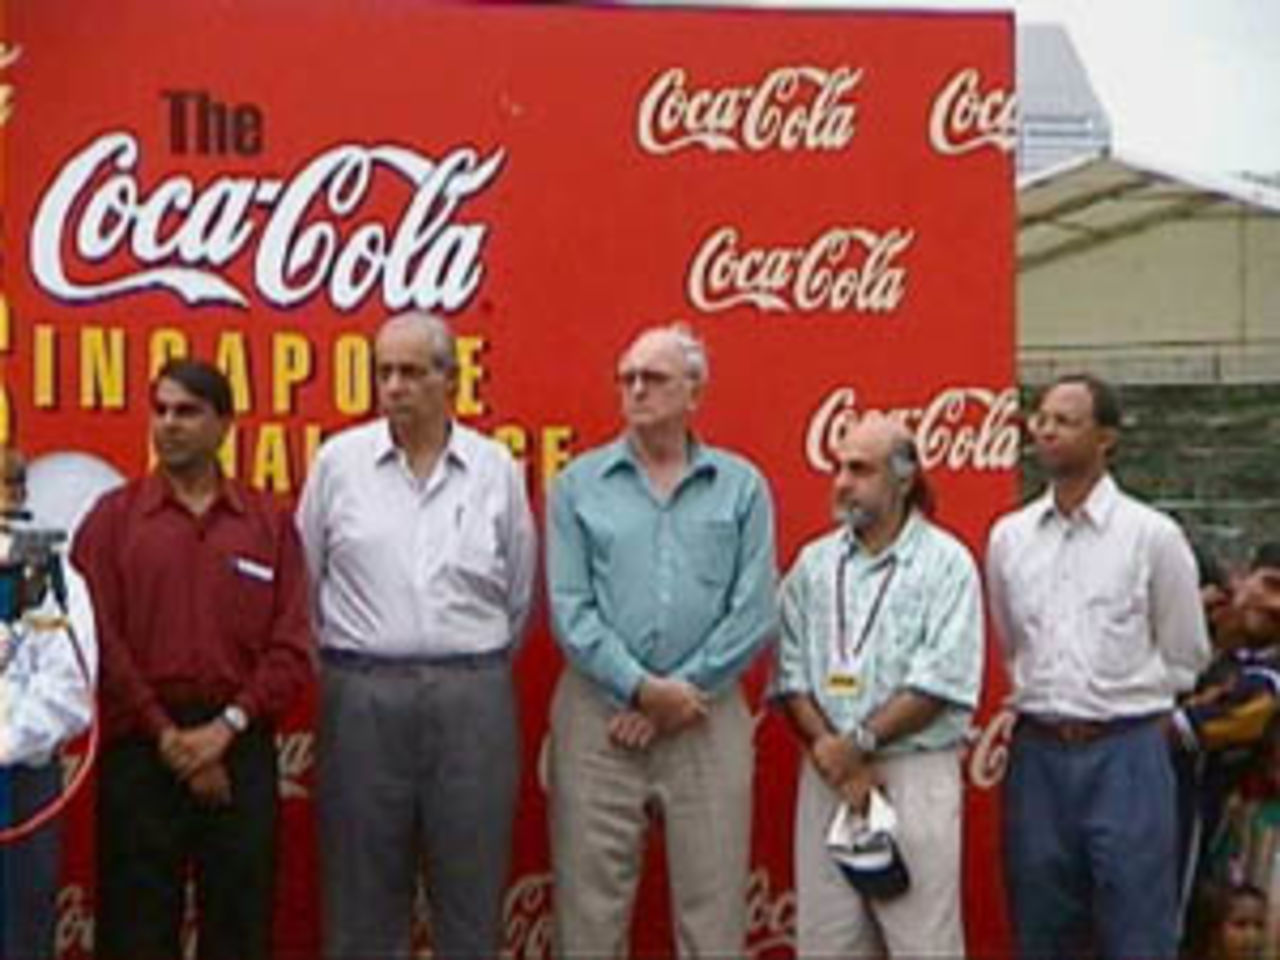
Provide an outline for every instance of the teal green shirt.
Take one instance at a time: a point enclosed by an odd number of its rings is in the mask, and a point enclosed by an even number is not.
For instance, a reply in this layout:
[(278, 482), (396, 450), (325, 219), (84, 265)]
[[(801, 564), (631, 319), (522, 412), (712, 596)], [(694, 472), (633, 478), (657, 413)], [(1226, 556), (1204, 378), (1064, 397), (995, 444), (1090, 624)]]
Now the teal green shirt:
[[(957, 539), (914, 512), (893, 544), (874, 557), (868, 555), (844, 528), (806, 544), (781, 588), (781, 632), (772, 695), (810, 694), (837, 730), (843, 733), (866, 719), (897, 692), (908, 689), (946, 702), (942, 714), (924, 729), (886, 745), (885, 754), (950, 747), (963, 742), (979, 697), (984, 659), (983, 618), (979, 575), (970, 553)], [(832, 677), (854, 678), (852, 683), (832, 684)], [(843, 578), (843, 603), (836, 594)]]
[(641, 680), (648, 675), (681, 678), (707, 692), (717, 692), (735, 681), (776, 628), (776, 575), (773, 512), (768, 486), (756, 468), (739, 456), (694, 442), (690, 444), (688, 470), (666, 501), (656, 495), (624, 438), (577, 457), (554, 483), (549, 510), (548, 573), (553, 632), (570, 662), (621, 702), (630, 703)]

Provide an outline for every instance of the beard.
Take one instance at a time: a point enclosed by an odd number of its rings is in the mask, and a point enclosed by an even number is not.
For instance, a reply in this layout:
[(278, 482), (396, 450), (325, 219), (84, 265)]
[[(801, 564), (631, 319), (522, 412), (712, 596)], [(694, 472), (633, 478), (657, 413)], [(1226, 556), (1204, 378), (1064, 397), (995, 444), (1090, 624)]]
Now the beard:
[(864, 506), (836, 503), (833, 508), (833, 516), (837, 522), (856, 534), (866, 530), (876, 520), (876, 513)]

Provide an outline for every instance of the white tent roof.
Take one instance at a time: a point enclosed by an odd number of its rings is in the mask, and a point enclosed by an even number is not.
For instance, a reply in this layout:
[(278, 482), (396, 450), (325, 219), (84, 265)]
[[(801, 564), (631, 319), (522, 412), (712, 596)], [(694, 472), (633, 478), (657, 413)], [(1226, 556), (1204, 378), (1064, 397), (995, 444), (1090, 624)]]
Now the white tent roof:
[(1280, 214), (1280, 189), (1256, 178), (1224, 177), (1168, 169), (1168, 163), (1155, 164), (1116, 155), (1104, 148), (1054, 167), (1038, 169), (1018, 179), (1019, 232), (1018, 241), (1019, 266), (1022, 271), (1175, 221), (1217, 217), (1240, 204)]

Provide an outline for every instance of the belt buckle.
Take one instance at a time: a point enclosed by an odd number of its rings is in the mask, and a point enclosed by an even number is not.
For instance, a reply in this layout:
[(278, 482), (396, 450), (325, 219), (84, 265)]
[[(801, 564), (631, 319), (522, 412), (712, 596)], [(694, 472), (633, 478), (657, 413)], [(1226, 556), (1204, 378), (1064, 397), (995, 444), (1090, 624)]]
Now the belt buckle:
[(1059, 739), (1065, 743), (1073, 745), (1086, 744), (1097, 738), (1099, 731), (1094, 724), (1087, 721), (1062, 721), (1056, 725)]

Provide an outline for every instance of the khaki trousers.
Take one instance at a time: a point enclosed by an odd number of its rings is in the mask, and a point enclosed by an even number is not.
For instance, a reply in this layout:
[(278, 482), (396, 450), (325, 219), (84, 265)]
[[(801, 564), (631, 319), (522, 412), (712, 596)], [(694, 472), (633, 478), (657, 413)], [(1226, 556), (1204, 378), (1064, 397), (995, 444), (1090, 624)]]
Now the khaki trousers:
[(642, 753), (616, 747), (608, 740), (607, 723), (618, 710), (590, 681), (566, 667), (557, 686), (551, 717), (551, 824), (555, 894), (554, 914), (557, 957), (605, 960), (627, 956), (630, 922), (651, 814), (663, 817), (677, 955), (681, 958), (742, 958), (745, 946), (753, 755), (753, 725), (740, 689), (736, 687), (716, 699), (706, 720), (672, 737), (659, 739)]
[(872, 901), (858, 894), (834, 865), (825, 847), (826, 834), (839, 799), (807, 759), (803, 765), (796, 815), (795, 854), (797, 893), (797, 957), (804, 958), (854, 958), (890, 956), (910, 960), (959, 960), (965, 956), (960, 893), (963, 788), (957, 751), (945, 750), (889, 756), (876, 763), (887, 797), (899, 817), (897, 840), (911, 876), (911, 888), (896, 900)]

